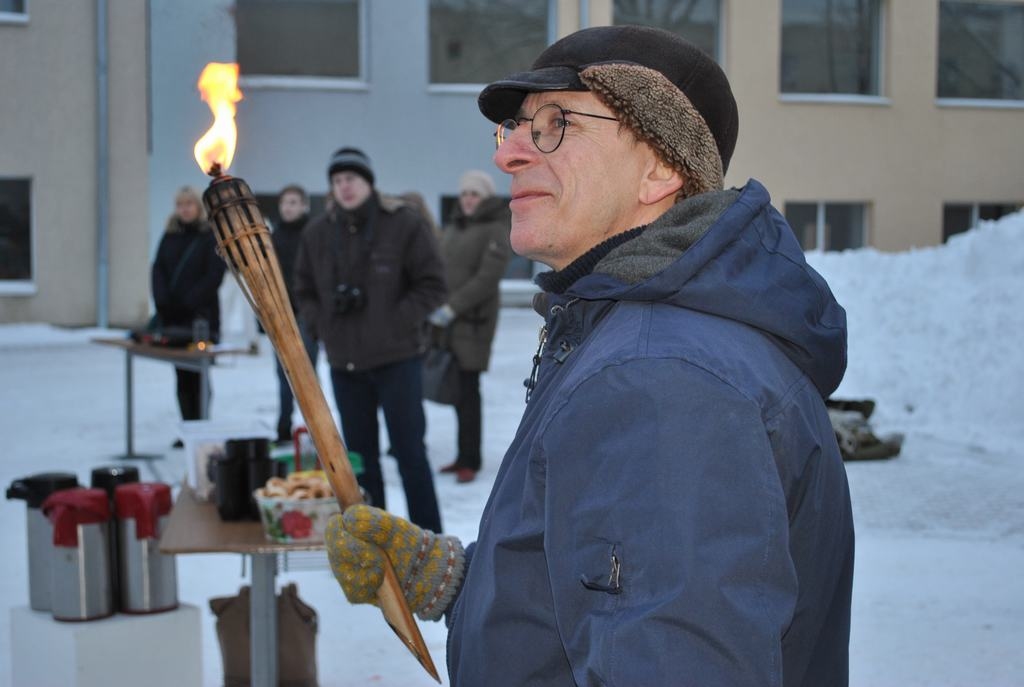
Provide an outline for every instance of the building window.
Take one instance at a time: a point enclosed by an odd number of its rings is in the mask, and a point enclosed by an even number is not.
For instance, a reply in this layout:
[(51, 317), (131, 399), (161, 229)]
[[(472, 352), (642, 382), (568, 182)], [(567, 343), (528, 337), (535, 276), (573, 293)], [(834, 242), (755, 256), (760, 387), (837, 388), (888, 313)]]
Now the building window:
[(25, 14), (25, 0), (0, 0), (0, 15), (5, 14)]
[(880, 0), (782, 0), (781, 89), (783, 93), (815, 94), (880, 95), (879, 74), (881, 35)]
[(937, 96), (941, 98), (1003, 100), (1024, 100), (1024, 3), (958, 2), (945, 0), (940, 3)]
[(549, 30), (549, 0), (430, 0), (429, 19), (430, 54), (430, 82), (452, 84), (482, 84), (497, 80), (513, 72), (523, 71), (548, 44)]
[(0, 179), (0, 281), (29, 281), (33, 279), (32, 268), (31, 201), (31, 181), (27, 179)]
[(1012, 213), (1021, 208), (1024, 204), (1004, 203), (976, 204), (946, 203), (943, 207), (943, 242), (947, 242), (952, 235), (965, 232), (978, 225), (981, 220), (995, 220)]
[(360, 0), (237, 0), (235, 11), (237, 43), (237, 57), (242, 75), (319, 77), (357, 79), (361, 77), (361, 5)]
[(721, 0), (691, 0), (687, 2), (678, 2), (678, 0), (615, 0), (613, 7), (613, 24), (635, 24), (660, 28), (673, 32), (691, 42), (716, 60), (721, 61), (720, 45), (719, 40), (720, 32)]
[(865, 205), (857, 203), (818, 203), (786, 202), (785, 207), (785, 216), (804, 250), (809, 251), (817, 250), (836, 251), (859, 248), (866, 245)]

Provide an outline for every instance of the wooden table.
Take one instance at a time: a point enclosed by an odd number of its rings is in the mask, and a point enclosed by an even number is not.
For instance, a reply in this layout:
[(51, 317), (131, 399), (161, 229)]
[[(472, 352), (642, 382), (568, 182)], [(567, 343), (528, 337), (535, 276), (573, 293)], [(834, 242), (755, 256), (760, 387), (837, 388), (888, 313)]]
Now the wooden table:
[(126, 453), (119, 458), (133, 459), (157, 457), (150, 455), (135, 454), (133, 444), (133, 358), (140, 357), (169, 362), (177, 368), (198, 372), (200, 376), (200, 419), (208, 419), (209, 370), (219, 356), (252, 353), (252, 349), (223, 344), (217, 344), (203, 350), (184, 348), (175, 348), (136, 342), (127, 338), (94, 338), (91, 342), (123, 349), (126, 354), (125, 394), (126, 398)]
[(161, 537), (160, 551), (169, 554), (218, 553), (229, 552), (251, 556), (250, 631), (250, 656), (252, 687), (277, 687), (277, 615), (275, 582), (277, 553), (320, 550), (324, 549), (323, 541), (285, 544), (272, 542), (265, 538), (261, 523), (254, 521), (222, 521), (213, 503), (200, 501), (188, 485), (184, 483), (170, 515), (166, 530)]

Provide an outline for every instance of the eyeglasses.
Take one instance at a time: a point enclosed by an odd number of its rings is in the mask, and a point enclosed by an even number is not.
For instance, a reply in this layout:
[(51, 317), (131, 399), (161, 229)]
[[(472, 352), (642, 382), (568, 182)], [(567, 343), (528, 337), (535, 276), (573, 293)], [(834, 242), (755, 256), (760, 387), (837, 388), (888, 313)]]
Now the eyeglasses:
[(536, 147), (545, 154), (554, 152), (559, 146), (564, 138), (565, 129), (573, 123), (565, 118), (569, 115), (577, 115), (612, 121), (620, 121), (616, 118), (607, 116), (586, 113), (565, 109), (554, 103), (549, 103), (540, 107), (534, 114), (533, 118), (521, 117), (514, 119), (506, 119), (498, 125), (495, 135), (496, 147), (500, 147), (520, 125), (530, 121), (531, 138)]

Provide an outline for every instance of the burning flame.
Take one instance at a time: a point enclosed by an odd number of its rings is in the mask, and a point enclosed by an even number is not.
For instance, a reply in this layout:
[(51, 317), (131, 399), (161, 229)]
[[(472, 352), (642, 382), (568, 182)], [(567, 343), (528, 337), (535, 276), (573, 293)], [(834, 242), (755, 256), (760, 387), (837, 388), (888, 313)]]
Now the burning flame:
[(194, 153), (196, 160), (203, 172), (210, 174), (218, 167), (221, 172), (227, 169), (232, 161), (236, 145), (237, 135), (234, 119), (236, 110), (235, 103), (243, 97), (237, 85), (239, 72), (239, 65), (231, 63), (210, 63), (203, 69), (197, 84), (203, 100), (207, 102), (214, 116), (214, 124), (195, 144)]

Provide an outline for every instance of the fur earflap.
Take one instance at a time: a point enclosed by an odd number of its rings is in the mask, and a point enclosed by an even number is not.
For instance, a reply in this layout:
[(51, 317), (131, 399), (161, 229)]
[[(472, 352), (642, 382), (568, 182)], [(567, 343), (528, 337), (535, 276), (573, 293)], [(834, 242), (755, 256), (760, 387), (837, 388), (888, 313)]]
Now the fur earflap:
[(715, 140), (706, 122), (684, 93), (660, 72), (637, 64), (619, 63), (608, 63), (590, 66), (580, 72), (579, 77), (593, 93), (620, 118), (639, 140), (651, 145), (664, 161), (683, 175), (684, 185), (679, 195), (684, 198), (709, 191), (722, 189), (724, 184), (723, 164)]

